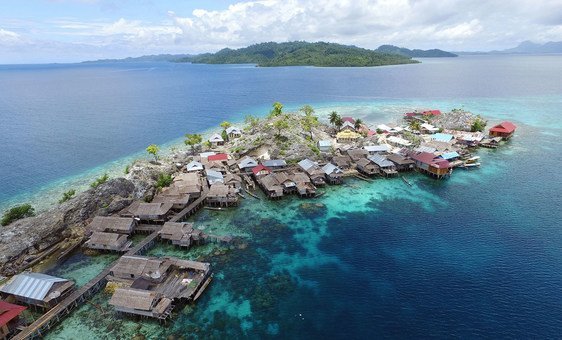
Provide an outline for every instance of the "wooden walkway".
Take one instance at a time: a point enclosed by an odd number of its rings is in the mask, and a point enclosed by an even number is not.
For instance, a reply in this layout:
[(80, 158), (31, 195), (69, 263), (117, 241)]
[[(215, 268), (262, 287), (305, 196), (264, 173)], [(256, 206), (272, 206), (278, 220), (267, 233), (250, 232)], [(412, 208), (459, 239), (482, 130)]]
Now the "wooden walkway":
[(204, 185), (206, 186), (203, 186), (203, 191), (198, 199), (193, 202), (188, 206), (182, 210), (171, 219), (170, 218), (170, 222), (179, 222), (192, 215), (200, 209), (203, 205), (208, 194), (209, 190), (208, 186)]
[[(81, 305), (85, 301), (104, 287), (107, 282), (106, 278), (109, 274), (111, 269), (119, 260), (116, 260), (86, 284), (72, 293), (66, 298), (54, 307), (40, 317), (33, 323), (14, 336), (13, 339), (18, 340), (29, 339), (37, 337), (41, 337), (63, 318), (71, 312), (75, 308)], [(145, 238), (138, 244), (129, 250), (125, 255), (132, 255), (143, 254), (154, 245), (159, 234), (160, 228)]]

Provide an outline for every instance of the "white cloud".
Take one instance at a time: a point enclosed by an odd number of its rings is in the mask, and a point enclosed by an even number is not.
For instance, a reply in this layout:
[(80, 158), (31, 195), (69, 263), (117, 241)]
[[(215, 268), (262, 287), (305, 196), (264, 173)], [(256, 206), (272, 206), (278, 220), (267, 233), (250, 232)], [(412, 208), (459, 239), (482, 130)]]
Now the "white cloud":
[[(431, 0), (253, 0), (234, 3), (223, 10), (196, 9), (191, 13), (176, 13), (173, 7), (155, 23), (124, 17), (111, 20), (81, 21), (70, 18), (56, 19), (38, 24), (40, 28), (10, 31), (0, 29), (0, 57), (3, 46), (18, 44), (35, 45), (37, 49), (52, 46), (69, 49), (80, 46), (74, 50), (107, 57), (120, 57), (150, 53), (194, 53), (212, 51), (225, 47), (236, 48), (264, 41), (288, 41), (297, 40), (337, 42), (371, 48), (388, 43), (413, 48), (439, 48), (453, 50), (482, 50), (511, 47), (523, 40), (562, 40), (562, 2), (558, 0), (516, 0), (510, 1), (498, 0), (480, 1), (446, 0), (438, 2)], [(90, 55), (85, 55), (80, 59), (92, 59)], [(73, 0), (75, 1), (96, 2), (95, 0)]]

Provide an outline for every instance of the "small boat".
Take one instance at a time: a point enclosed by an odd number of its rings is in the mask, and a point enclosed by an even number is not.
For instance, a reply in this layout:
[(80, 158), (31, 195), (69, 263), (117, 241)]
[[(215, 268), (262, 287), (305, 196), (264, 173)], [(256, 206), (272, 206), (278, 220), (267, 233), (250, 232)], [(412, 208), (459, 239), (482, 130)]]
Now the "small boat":
[(465, 159), (465, 164), (477, 163), (475, 162), (480, 159), (480, 156), (475, 156), (470, 158), (469, 157), (466, 161)]
[(402, 180), (409, 186), (411, 187), (413, 185), (403, 176), (401, 176)]

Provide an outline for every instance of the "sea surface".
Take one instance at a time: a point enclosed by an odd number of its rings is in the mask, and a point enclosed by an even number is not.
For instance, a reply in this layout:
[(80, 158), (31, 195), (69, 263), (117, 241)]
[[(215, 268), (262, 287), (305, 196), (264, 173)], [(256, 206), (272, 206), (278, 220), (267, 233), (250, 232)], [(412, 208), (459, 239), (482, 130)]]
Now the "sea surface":
[[(283, 102), (289, 111), (310, 103), (322, 117), (333, 110), (374, 123), (396, 121), (403, 111), (419, 108), (437, 108), (445, 111), (460, 107), (485, 116), (491, 124), (510, 119), (519, 127), (515, 137), (497, 150), (480, 149), (482, 168), (468, 171), (456, 170), (449, 180), (437, 181), (416, 173), (405, 174), (412, 186), (399, 179), (378, 179), (371, 183), (348, 179), (343, 186), (321, 189), (327, 193), (314, 201), (288, 197), (276, 202), (247, 198), (239, 208), (223, 212), (204, 210), (191, 218), (199, 228), (217, 234), (240, 236), (242, 243), (231, 247), (209, 245), (185, 251), (159, 244), (150, 253), (209, 261), (216, 277), (198, 303), (178, 310), (168, 324), (117, 317), (106, 303), (110, 296), (102, 291), (48, 334), (48, 339), (128, 339), (139, 333), (150, 339), (175, 338), (499, 338), (558, 338), (562, 332), (562, 189), (561, 56), (476, 56), (423, 60), (423, 64), (370, 68), (316, 68), (310, 67), (260, 68), (244, 65), (215, 66), (162, 63), (24, 66), (0, 66), (0, 142), (2, 149), (0, 200), (4, 206), (30, 200), (45, 207), (58, 198), (63, 188), (84, 186), (106, 170), (116, 176), (134, 157), (147, 157), (143, 150), (150, 143), (177, 145), (185, 132), (212, 131), (222, 120), (241, 121), (245, 114), (265, 115), (273, 101)], [(111, 256), (87, 256), (78, 252), (48, 273), (74, 279), (81, 286), (115, 258)]]

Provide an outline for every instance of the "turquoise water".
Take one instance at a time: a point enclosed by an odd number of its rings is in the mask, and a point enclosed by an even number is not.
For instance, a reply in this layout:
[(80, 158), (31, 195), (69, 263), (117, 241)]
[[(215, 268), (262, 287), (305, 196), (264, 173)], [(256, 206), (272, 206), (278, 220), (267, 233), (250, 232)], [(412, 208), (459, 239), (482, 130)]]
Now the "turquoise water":
[[(233, 92), (219, 102), (236, 103), (230, 112), (266, 112), (270, 102), (278, 99), (293, 108), (309, 102), (323, 116), (334, 109), (373, 123), (393, 121), (399, 113), (419, 107), (446, 110), (459, 107), (481, 114), (494, 123), (508, 118), (519, 126), (515, 137), (497, 150), (480, 149), (482, 168), (469, 171), (456, 170), (448, 181), (437, 181), (415, 173), (406, 175), (412, 188), (399, 179), (378, 179), (371, 183), (349, 179), (342, 187), (327, 187), (325, 196), (312, 200), (289, 198), (274, 202), (247, 198), (239, 208), (226, 212), (203, 210), (191, 220), (210, 233), (239, 235), (241, 242), (228, 247), (209, 245), (186, 251), (159, 244), (150, 254), (168, 255), (211, 262), (216, 277), (197, 304), (178, 310), (169, 324), (118, 318), (107, 305), (108, 295), (103, 292), (73, 313), (48, 335), (48, 339), (124, 339), (140, 333), (153, 340), (171, 336), (187, 338), (430, 338), (558, 338), (562, 331), (559, 316), (562, 312), (562, 234), (560, 230), (562, 174), (560, 107), (562, 103), (562, 88), (557, 77), (562, 63), (559, 57), (501, 57), (429, 61), (420, 68), (344, 69), (329, 70), (308, 68), (266, 70), (219, 68), (209, 71), (224, 76), (224, 82), (239, 80)], [(112, 258), (75, 255), (51, 272), (84, 283)], [(266, 80), (277, 79), (274, 89)], [(146, 137), (135, 134), (145, 145)], [(240, 82), (246, 76), (255, 82)]]

